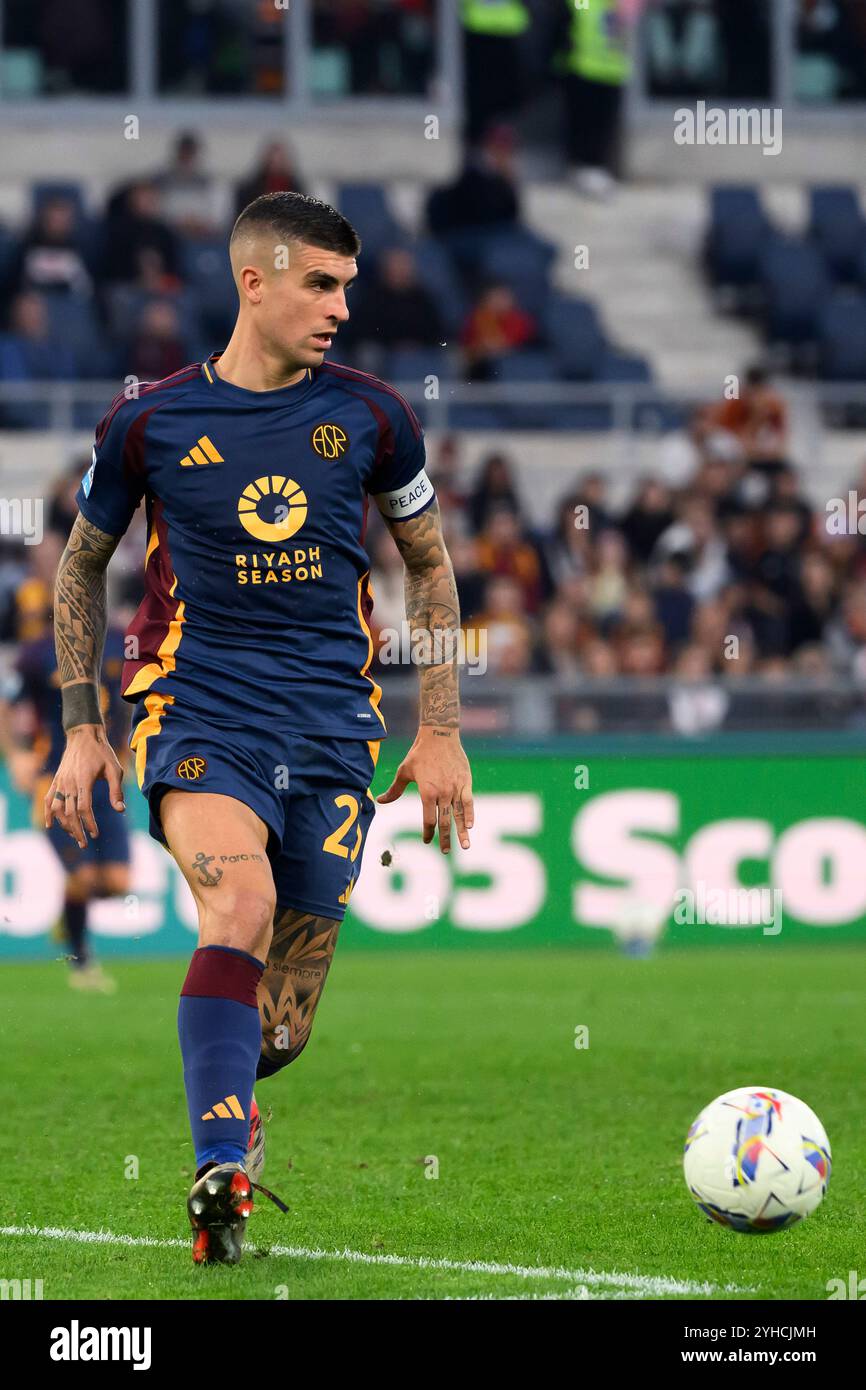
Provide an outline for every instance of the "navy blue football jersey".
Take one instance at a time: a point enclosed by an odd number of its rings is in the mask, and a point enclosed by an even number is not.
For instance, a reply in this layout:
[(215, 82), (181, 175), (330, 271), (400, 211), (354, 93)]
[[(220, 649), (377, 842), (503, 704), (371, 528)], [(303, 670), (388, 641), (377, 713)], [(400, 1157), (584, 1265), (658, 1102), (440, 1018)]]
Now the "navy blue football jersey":
[(433, 502), (421, 425), (404, 397), (376, 377), (329, 362), (307, 371), (297, 384), (259, 393), (220, 379), (215, 355), (160, 382), (139, 386), (136, 400), (118, 397), (97, 429), (92, 465), (76, 495), (81, 514), (98, 528), (117, 537), (125, 532), (142, 497), (146, 506), (145, 598), (128, 630), (121, 694), (156, 713), (168, 703), (228, 728), (238, 723), (336, 737), (380, 738), (386, 730), (379, 706), (381, 689), (368, 673), (372, 659), (370, 562), (363, 543), (370, 496), (385, 516), (399, 520), (416, 515)]

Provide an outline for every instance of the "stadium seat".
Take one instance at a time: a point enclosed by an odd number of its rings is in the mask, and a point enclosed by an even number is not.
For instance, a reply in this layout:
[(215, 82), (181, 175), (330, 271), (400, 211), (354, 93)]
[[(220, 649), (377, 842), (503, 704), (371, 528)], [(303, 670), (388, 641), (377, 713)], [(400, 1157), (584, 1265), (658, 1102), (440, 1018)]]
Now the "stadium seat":
[(848, 187), (814, 187), (810, 193), (810, 235), (820, 249), (831, 273), (837, 281), (846, 282), (856, 281), (858, 275), (860, 255), (866, 233), (866, 227), (856, 191)]
[(586, 300), (554, 297), (546, 305), (543, 323), (549, 349), (555, 359), (558, 375), (570, 380), (592, 380), (596, 375), (599, 362), (603, 359), (606, 349), (605, 338), (594, 306)]
[(543, 298), (547, 297), (551, 268), (555, 258), (555, 248), (531, 230), (511, 223), (494, 223), (484, 226), (456, 231), (437, 239), (448, 252), (455, 266), (473, 295), (477, 292), (478, 283), (502, 282), (510, 284), (522, 298), (526, 287), (543, 286)]
[(761, 250), (772, 229), (755, 189), (744, 186), (721, 186), (711, 189), (710, 221), (706, 246), (706, 258), (712, 281), (718, 285), (748, 286), (755, 283), (758, 278)]
[(237, 294), (232, 275), (225, 240), (220, 238), (185, 238), (181, 244), (181, 273), (192, 294), (192, 302), (196, 305), (195, 321), (190, 330), (195, 334), (203, 331), (217, 339), (227, 338), (230, 334), (237, 308)]
[(820, 347), (820, 371), (823, 378), (840, 381), (866, 381), (866, 296), (860, 293), (838, 294), (822, 310), (819, 323)]
[(434, 238), (422, 238), (411, 247), (414, 256), (420, 282), (433, 296), (449, 331), (454, 335), (458, 332), (468, 312), (468, 301), (455, 266), (445, 246)]
[(551, 294), (550, 272), (555, 253), (549, 244), (527, 229), (515, 228), (508, 232), (498, 234), (487, 242), (484, 252), (484, 281), (508, 284), (521, 306), (526, 312), (539, 316), (543, 314)]
[(458, 403), (450, 406), (448, 415), (449, 427), (453, 429), (494, 431), (504, 429), (509, 423), (499, 407)]
[(621, 354), (609, 348), (600, 357), (593, 379), (599, 381), (641, 383), (651, 383), (653, 379), (652, 369), (648, 361), (644, 357)]
[(793, 238), (774, 237), (765, 248), (761, 257), (761, 282), (764, 293), (765, 322), (769, 341), (795, 344), (813, 342), (817, 336), (818, 316), (830, 290), (830, 281), (821, 253), (813, 243)]
[(54, 292), (43, 295), (47, 310), (52, 338), (69, 350), (75, 362), (78, 373), (85, 379), (97, 379), (110, 376), (116, 368), (115, 354), (111, 347), (106, 345), (106, 338), (96, 318), (92, 300), (88, 297), (62, 292)]
[(440, 347), (421, 347), (392, 350), (386, 354), (381, 375), (401, 390), (401, 383), (423, 383), (425, 376), (434, 375), (444, 382), (454, 378), (454, 366), (451, 352)]
[[(536, 348), (517, 351), (494, 359), (491, 364), (491, 380), (507, 385), (532, 384), (548, 385), (560, 378), (554, 355), (545, 349)], [(516, 399), (499, 407), (509, 425), (514, 428), (537, 429), (549, 427), (552, 410), (550, 404), (527, 402), (519, 400), (519, 392), (515, 392)]]
[(372, 183), (346, 183), (339, 186), (337, 203), (342, 213), (358, 231), (363, 243), (363, 249), (368, 259), (375, 258), (389, 246), (406, 245), (409, 239), (405, 231), (395, 218), (388, 203), (384, 189), (380, 185)]

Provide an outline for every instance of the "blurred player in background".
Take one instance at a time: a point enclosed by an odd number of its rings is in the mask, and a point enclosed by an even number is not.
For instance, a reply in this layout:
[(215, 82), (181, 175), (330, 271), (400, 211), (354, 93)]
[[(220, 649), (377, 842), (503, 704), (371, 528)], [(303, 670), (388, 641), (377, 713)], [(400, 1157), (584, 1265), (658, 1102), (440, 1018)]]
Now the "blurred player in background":
[[(33, 797), (33, 826), (44, 826), (44, 798), (66, 746), (51, 607), (44, 607), (38, 616), (29, 598), (26, 603), (26, 627), (31, 636), (20, 645), (12, 672), (0, 692), (0, 753), (6, 760), (14, 787), (25, 796)], [(57, 929), (68, 950), (71, 988), (113, 994), (116, 983), (93, 958), (88, 940), (87, 917), (89, 903), (100, 898), (127, 895), (130, 888), (128, 831), (125, 816), (109, 816), (108, 786), (100, 782), (94, 789), (94, 811), (100, 818), (98, 836), (79, 848), (56, 821), (45, 831), (60, 860), (65, 876), (64, 905)], [(114, 624), (107, 630), (99, 701), (108, 739), (123, 768), (128, 765), (129, 714), (117, 688), (124, 657), (124, 632)], [(35, 581), (26, 581), (29, 590)]]

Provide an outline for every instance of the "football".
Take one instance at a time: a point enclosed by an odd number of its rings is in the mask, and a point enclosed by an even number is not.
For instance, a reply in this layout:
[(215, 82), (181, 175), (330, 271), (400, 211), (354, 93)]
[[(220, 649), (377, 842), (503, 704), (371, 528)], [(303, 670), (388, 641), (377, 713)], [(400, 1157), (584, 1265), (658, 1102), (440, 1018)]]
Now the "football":
[(766, 1234), (792, 1226), (816, 1210), (826, 1192), (831, 1170), (831, 1149), (825, 1130), (813, 1111), (799, 1099), (777, 1088), (757, 1085), (732, 1090), (716, 1098), (701, 1111), (689, 1129), (685, 1144), (684, 1176), (691, 1195), (707, 1218), (741, 1233)]

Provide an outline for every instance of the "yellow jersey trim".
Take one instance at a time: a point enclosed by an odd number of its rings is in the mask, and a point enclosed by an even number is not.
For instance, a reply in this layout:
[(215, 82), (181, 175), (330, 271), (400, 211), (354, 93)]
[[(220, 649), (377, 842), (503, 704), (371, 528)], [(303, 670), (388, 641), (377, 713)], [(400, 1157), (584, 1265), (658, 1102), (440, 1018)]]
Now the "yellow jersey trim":
[(371, 707), (384, 730), (384, 720), (379, 709), (382, 693), (382, 689), (368, 672), (374, 653), (374, 644), (371, 630), (364, 617), (361, 600), (363, 581), (367, 580), (371, 600), (373, 596), (372, 585), (369, 581), (369, 570), (358, 580), (357, 608), (360, 625), (368, 640), (368, 650), (367, 657), (360, 671), (360, 675), (369, 681), (372, 688), (369, 698)]
[(161, 695), (155, 692), (146, 696), (145, 703), (146, 715), (136, 726), (130, 741), (130, 750), (135, 754), (135, 770), (138, 787), (142, 790), (145, 773), (147, 753), (147, 742), (150, 737), (158, 736), (161, 730), (162, 721), (166, 707), (174, 703), (175, 696), (169, 695)]

